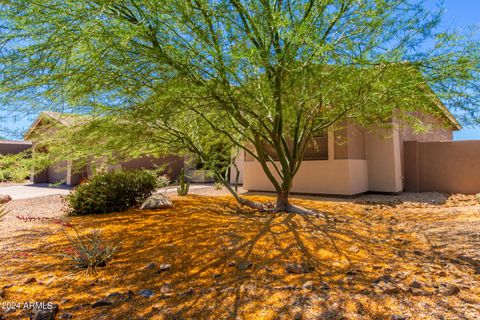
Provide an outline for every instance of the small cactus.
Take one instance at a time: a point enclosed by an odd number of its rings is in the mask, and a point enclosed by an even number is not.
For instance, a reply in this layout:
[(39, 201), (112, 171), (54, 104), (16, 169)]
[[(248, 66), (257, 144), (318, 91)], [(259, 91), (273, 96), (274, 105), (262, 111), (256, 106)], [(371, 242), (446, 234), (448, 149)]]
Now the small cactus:
[(190, 185), (190, 183), (185, 181), (184, 169), (182, 168), (180, 172), (179, 179), (179, 187), (177, 188), (177, 192), (179, 196), (186, 196), (188, 193)]

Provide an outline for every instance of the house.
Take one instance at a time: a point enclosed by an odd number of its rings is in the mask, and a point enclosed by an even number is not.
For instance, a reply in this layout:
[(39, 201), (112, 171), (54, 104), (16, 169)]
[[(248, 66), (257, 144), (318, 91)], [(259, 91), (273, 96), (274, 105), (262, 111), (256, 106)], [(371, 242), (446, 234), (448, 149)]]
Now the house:
[[(409, 126), (401, 123), (394, 115), (391, 119), (388, 128), (364, 128), (350, 121), (341, 124), (331, 128), (322, 136), (314, 137), (311, 145), (306, 152), (301, 167), (293, 180), (292, 193), (336, 195), (351, 196), (367, 192), (398, 193), (404, 191), (435, 191), (469, 193), (480, 193), (480, 141), (453, 141), (453, 132), (462, 128), (455, 118), (438, 99), (435, 103), (439, 111), (436, 116), (416, 111), (415, 116), (430, 126), (430, 131), (418, 134)], [(236, 158), (236, 168), (232, 168), (230, 183), (234, 183), (238, 167), (239, 182), (243, 184), (243, 189), (247, 191), (274, 191), (273, 187), (263, 171), (259, 162), (243, 150)], [(268, 152), (274, 160), (276, 154)]]
[[(102, 158), (98, 158), (89, 159), (88, 164), (79, 168), (73, 160), (66, 160), (51, 165), (46, 169), (39, 172), (35, 172), (31, 177), (32, 183), (61, 183), (72, 186), (78, 184), (84, 179), (92, 175), (95, 169), (101, 168), (107, 171), (118, 169), (124, 169), (128, 170), (137, 169), (144, 169), (165, 168), (162, 174), (167, 174), (173, 180), (175, 180), (184, 166), (184, 161), (183, 157), (172, 155), (163, 157), (142, 156), (134, 159), (130, 159), (113, 164), (107, 162)], [(36, 153), (49, 152), (43, 147), (41, 148), (37, 147), (42, 138), (45, 134), (52, 135), (60, 127), (68, 127), (82, 124), (88, 121), (88, 116), (73, 114), (69, 114), (54, 112), (42, 112), (32, 124), (25, 134), (23, 139), (28, 140), (32, 147), (34, 157)]]
[(32, 144), (32, 143), (27, 141), (9, 140), (0, 140), (0, 155), (18, 154), (18, 153), (22, 152), (31, 148)]

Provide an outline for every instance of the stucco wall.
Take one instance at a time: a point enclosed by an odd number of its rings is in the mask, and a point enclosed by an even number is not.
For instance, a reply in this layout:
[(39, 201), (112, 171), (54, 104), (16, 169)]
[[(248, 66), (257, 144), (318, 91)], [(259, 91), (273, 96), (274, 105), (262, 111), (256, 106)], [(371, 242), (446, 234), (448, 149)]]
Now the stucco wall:
[(168, 156), (159, 158), (149, 157), (151, 156), (146, 156), (134, 159), (120, 163), (120, 167), (127, 170), (132, 169), (148, 169), (163, 168), (162, 174), (168, 175), (172, 181), (176, 180), (178, 178), (180, 171), (184, 166), (184, 162), (183, 157), (176, 156), (172, 155), (173, 156)]
[(235, 159), (236, 168), (235, 166), (231, 166), (230, 171), (230, 182), (231, 184), (235, 184), (237, 176), (237, 170), (238, 172), (238, 184), (243, 184), (244, 164), (244, 155), (245, 151), (244, 150), (240, 150), (237, 155)]
[[(334, 159), (334, 133), (330, 130), (328, 142), (329, 159), (325, 160), (303, 161), (301, 166), (293, 181), (292, 192), (297, 193), (320, 194), (352, 195), (368, 191), (368, 182), (367, 161), (355, 159)], [(256, 161), (245, 161), (243, 165), (244, 170), (243, 181), (243, 187), (245, 190), (258, 191), (274, 191), (273, 186), (263, 171), (261, 165)], [(270, 164), (271, 171), (274, 172), (273, 166)]]
[(480, 193), (480, 140), (473, 141), (454, 141), (432, 142), (405, 142), (405, 185), (406, 191), (411, 191), (416, 192), (433, 191), (470, 194)]
[(384, 192), (398, 192), (402, 191), (401, 157), (400, 146), (400, 138), (398, 128), (395, 126), (389, 129), (383, 129), (367, 132), (365, 137), (366, 151), (366, 157), (368, 165), (368, 171), (369, 191)]
[(52, 183), (56, 183), (61, 182), (66, 183), (67, 177), (67, 168), (68, 164), (67, 161), (62, 161), (57, 163), (56, 163), (48, 167), (47, 172), (47, 182)]
[[(342, 159), (340, 160), (332, 160), (304, 161), (293, 181), (292, 192), (314, 194), (325, 194), (352, 195), (368, 191), (367, 165), (365, 160), (352, 160)], [(256, 161), (248, 161), (244, 163), (245, 172), (243, 183), (244, 190), (267, 191), (274, 191), (273, 186), (264, 173), (260, 164)]]
[(0, 141), (0, 155), (15, 154), (19, 153), (32, 147), (31, 143), (27, 142), (13, 141)]
[(335, 146), (334, 151), (335, 159), (363, 159), (364, 161), (366, 155), (365, 150), (365, 130), (361, 128), (357, 125), (351, 122), (343, 123), (340, 129), (334, 130)]

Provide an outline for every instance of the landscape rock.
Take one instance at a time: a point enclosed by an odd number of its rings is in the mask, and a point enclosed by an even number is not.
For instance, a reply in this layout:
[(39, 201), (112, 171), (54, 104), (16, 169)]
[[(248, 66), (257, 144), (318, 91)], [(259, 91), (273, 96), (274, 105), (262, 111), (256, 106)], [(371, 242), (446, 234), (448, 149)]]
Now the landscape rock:
[(350, 271), (349, 269), (346, 273), (347, 276), (357, 276), (360, 272), (360, 270), (352, 269)]
[(357, 253), (361, 250), (356, 246), (354, 245), (352, 246), (348, 249), (349, 251), (355, 253)]
[(143, 269), (148, 270), (153, 270), (157, 269), (157, 268), (156, 264), (152, 262), (153, 263), (150, 263)]
[(118, 292), (115, 292), (111, 293), (105, 297), (105, 300), (113, 301), (118, 300), (121, 298), (122, 298), (123, 294)]
[(162, 271), (166, 271), (170, 269), (171, 269), (172, 265), (170, 264), (163, 264), (159, 265), (158, 270), (164, 272)]
[(109, 306), (113, 304), (113, 302), (109, 300), (105, 299), (101, 299), (92, 304), (92, 308), (102, 307), (103, 306)]
[(243, 261), (236, 264), (238, 270), (244, 271), (245, 270), (250, 269), (248, 268), (252, 267), (252, 263), (248, 261)]
[(299, 274), (303, 274), (312, 272), (314, 270), (314, 266), (310, 266), (304, 263), (299, 264), (297, 263), (289, 263), (285, 265), (285, 270), (286, 268), (287, 273)]
[(437, 292), (445, 296), (449, 296), (454, 295), (459, 293), (460, 291), (459, 287), (453, 284), (446, 283), (442, 283), (439, 288)]
[(397, 286), (391, 283), (385, 283), (382, 287), (382, 293), (385, 294), (398, 294), (402, 292), (402, 290)]
[(152, 297), (154, 295), (154, 291), (153, 291), (149, 289), (143, 289), (138, 292), (138, 295), (148, 298)]
[(330, 286), (326, 283), (325, 282), (321, 282), (319, 285), (319, 288), (322, 290), (330, 290)]
[(302, 286), (303, 289), (310, 290), (314, 290), (315, 288), (313, 281), (309, 281), (305, 282)]
[(400, 315), (393, 315), (391, 319), (394, 320), (406, 320), (408, 319), (404, 316)]
[(0, 194), (0, 204), (6, 203), (12, 200), (11, 196), (9, 195), (4, 194)]
[(410, 285), (411, 288), (415, 288), (418, 289), (422, 288), (422, 283), (418, 282), (420, 281), (414, 280)]
[(397, 273), (395, 276), (395, 278), (403, 280), (407, 278), (409, 275), (410, 277), (411, 272), (409, 271), (404, 271)]
[(409, 288), (410, 293), (415, 296), (428, 296), (432, 295), (431, 293), (426, 291), (419, 288), (416, 288), (413, 287)]
[(65, 313), (61, 315), (60, 314), (59, 319), (72, 319), (73, 317), (74, 316), (70, 313)]
[(24, 285), (37, 282), (36, 278), (32, 277), (30, 277), (26, 279), (23, 283)]
[(160, 292), (164, 295), (172, 295), (174, 290), (173, 289), (169, 284), (165, 284), (160, 288)]
[(174, 206), (173, 205), (171, 201), (166, 194), (162, 193), (155, 193), (145, 200), (140, 207), (140, 209), (144, 210), (163, 209), (171, 208)]
[(58, 304), (52, 304), (50, 309), (46, 308), (47, 309), (34, 308), (30, 314), (30, 320), (53, 320), (55, 319), (58, 312), (59, 308)]
[(388, 274), (385, 274), (381, 276), (374, 280), (373, 283), (376, 284), (382, 282), (393, 282), (393, 278)]
[(0, 298), (5, 298), (6, 294), (6, 291), (3, 289), (1, 289), (0, 292)]

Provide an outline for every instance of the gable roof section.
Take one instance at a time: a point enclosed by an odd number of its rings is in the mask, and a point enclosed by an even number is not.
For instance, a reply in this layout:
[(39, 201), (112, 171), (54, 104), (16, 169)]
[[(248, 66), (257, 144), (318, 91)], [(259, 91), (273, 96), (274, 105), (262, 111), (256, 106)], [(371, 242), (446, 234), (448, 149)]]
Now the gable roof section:
[(55, 122), (61, 125), (67, 127), (72, 126), (76, 124), (80, 124), (84, 122), (87, 116), (78, 114), (70, 114), (48, 111), (46, 111), (41, 113), (28, 129), (24, 135), (24, 139), (27, 140), (38, 127), (41, 124), (42, 120), (47, 119)]

